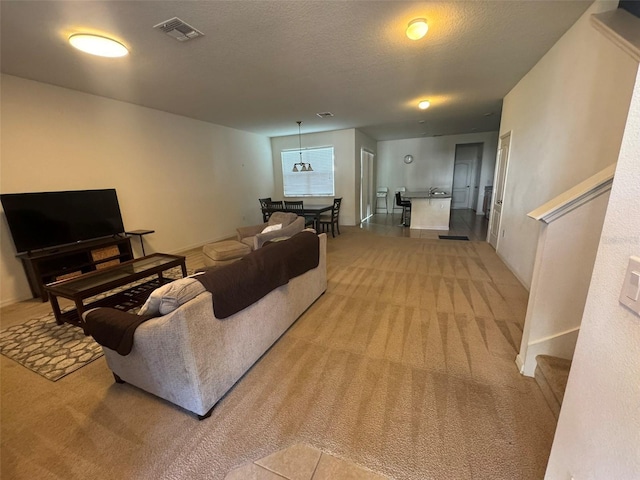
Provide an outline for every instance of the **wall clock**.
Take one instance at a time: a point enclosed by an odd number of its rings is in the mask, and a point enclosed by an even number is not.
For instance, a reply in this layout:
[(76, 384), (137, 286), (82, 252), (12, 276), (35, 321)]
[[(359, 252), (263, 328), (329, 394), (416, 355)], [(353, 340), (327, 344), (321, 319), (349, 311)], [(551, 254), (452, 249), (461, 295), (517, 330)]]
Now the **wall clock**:
[(404, 158), (404, 162), (405, 164), (409, 164), (413, 162), (413, 156), (411, 155), (406, 155)]

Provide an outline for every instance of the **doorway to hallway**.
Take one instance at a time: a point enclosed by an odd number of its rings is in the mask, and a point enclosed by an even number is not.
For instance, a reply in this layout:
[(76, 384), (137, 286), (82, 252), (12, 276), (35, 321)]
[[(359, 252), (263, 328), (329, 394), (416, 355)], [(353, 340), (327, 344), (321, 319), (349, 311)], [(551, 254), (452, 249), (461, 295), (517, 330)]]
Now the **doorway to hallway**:
[(481, 167), (482, 163), (483, 143), (474, 143), (470, 144), (460, 144), (456, 145), (454, 161), (454, 168), (451, 209), (468, 209), (477, 210)]

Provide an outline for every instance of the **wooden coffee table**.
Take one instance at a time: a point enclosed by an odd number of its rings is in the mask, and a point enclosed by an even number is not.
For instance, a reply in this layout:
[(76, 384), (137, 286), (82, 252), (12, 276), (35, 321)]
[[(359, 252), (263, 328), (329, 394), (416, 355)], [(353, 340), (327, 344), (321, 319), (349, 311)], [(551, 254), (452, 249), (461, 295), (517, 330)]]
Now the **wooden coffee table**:
[[(81, 275), (77, 277), (48, 284), (44, 288), (48, 293), (56, 321), (60, 325), (65, 322), (84, 327), (82, 316), (83, 312), (91, 308), (102, 307), (111, 307), (126, 311), (143, 304), (154, 289), (173, 280), (163, 277), (163, 272), (175, 267), (181, 267), (183, 277), (187, 275), (185, 260), (184, 256), (155, 253), (144, 257), (124, 262), (118, 265)], [(96, 300), (85, 305), (84, 300), (91, 297), (154, 275), (158, 276), (145, 282)], [(62, 297), (75, 301), (76, 308), (62, 314), (57, 297)]]

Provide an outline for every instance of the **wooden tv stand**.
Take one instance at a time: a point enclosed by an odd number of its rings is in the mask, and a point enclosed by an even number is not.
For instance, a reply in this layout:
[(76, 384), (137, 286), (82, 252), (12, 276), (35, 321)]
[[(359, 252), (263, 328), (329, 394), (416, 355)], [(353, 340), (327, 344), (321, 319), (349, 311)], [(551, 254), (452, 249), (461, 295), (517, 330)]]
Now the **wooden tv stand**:
[(116, 263), (119, 263), (133, 259), (133, 255), (130, 238), (125, 236), (118, 236), (87, 241), (71, 245), (56, 248), (52, 248), (39, 251), (22, 253), (17, 255), (21, 260), (34, 298), (40, 297), (44, 303), (49, 296), (45, 289), (45, 285), (59, 280), (94, 271)]

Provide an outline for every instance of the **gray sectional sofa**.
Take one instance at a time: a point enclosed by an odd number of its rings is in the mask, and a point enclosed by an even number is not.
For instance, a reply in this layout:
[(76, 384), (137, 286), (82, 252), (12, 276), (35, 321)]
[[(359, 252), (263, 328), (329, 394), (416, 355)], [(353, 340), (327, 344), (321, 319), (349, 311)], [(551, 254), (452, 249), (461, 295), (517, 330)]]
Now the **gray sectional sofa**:
[[(161, 315), (140, 324), (135, 331), (130, 352), (124, 356), (113, 349), (103, 346), (107, 363), (118, 381), (127, 382), (196, 414), (205, 419), (217, 402), (327, 288), (326, 260), (326, 233), (318, 237), (319, 259), (318, 266), (290, 280), (239, 312), (223, 319), (216, 319), (211, 292), (207, 291), (193, 278), (186, 278), (171, 283), (152, 294), (145, 307), (147, 312), (154, 309)], [(85, 318), (89, 324), (93, 311), (85, 313)]]

